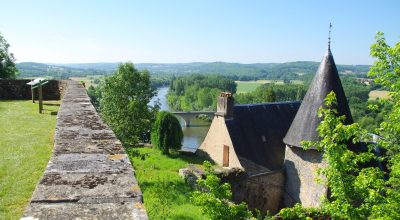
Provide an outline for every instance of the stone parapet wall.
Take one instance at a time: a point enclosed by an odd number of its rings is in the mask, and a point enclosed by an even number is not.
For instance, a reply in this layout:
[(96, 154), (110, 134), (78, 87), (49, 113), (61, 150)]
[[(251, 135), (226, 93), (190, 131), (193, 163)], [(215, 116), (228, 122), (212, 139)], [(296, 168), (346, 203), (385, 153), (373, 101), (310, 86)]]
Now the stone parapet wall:
[[(31, 81), (29, 80), (12, 80), (0, 79), (0, 100), (27, 100), (31, 99), (31, 86), (25, 84)], [(50, 82), (44, 85), (42, 89), (43, 93), (43, 100), (60, 100), (65, 89), (67, 81), (63, 80), (59, 81), (60, 80), (47, 80)], [(35, 99), (38, 99), (38, 93), (36, 88), (35, 91)]]
[(25, 211), (24, 216), (28, 219), (148, 219), (144, 208), (142, 194), (134, 175), (134, 171), (129, 159), (123, 147), (112, 131), (102, 121), (92, 105), (84, 87), (79, 82), (69, 81), (58, 113), (53, 154), (43, 176), (37, 185), (30, 202)]

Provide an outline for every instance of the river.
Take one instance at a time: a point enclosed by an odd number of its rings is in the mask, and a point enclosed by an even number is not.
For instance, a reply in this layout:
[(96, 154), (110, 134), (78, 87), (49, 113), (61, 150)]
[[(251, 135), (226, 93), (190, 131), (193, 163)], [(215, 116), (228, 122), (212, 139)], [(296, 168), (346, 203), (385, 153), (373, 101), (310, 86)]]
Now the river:
[[(181, 124), (184, 136), (182, 143), (182, 150), (187, 151), (195, 151), (200, 145), (203, 141), (209, 129), (210, 123), (199, 119), (195, 119), (191, 120), (191, 127), (185, 127), (183, 120), (178, 115), (177, 117)], [(167, 94), (170, 87), (162, 87), (157, 90), (157, 95), (151, 100), (151, 104), (158, 99), (160, 103), (161, 110), (170, 111), (175, 111), (169, 107), (167, 100)]]

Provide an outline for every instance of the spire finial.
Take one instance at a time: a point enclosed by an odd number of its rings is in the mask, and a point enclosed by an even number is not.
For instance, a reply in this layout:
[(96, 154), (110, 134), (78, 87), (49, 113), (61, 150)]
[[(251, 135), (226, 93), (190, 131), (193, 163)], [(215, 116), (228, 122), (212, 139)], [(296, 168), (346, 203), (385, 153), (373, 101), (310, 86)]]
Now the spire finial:
[(329, 30), (328, 43), (328, 49), (330, 49), (331, 39), (331, 31), (332, 25), (330, 22), (329, 26)]

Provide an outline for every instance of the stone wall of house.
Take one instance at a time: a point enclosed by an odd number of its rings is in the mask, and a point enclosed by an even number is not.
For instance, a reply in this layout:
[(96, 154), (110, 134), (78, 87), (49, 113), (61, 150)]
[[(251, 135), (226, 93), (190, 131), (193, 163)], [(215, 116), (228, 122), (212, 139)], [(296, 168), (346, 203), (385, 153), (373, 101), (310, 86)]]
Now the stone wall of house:
[(322, 154), (315, 150), (304, 150), (300, 148), (286, 146), (285, 159), (284, 165), (285, 169), (285, 173), (284, 202), (284, 207), (292, 207), (296, 203), (302, 203), (303, 206), (308, 207), (315, 207), (320, 205), (322, 196), (327, 196), (327, 187), (323, 185), (316, 183), (316, 178), (318, 177), (317, 170), (327, 165), (322, 160)]
[(37, 185), (30, 202), (23, 215), (28, 219), (126, 219), (130, 220), (147, 219), (146, 209), (144, 209), (142, 193), (135, 177), (132, 165), (122, 145), (113, 132), (101, 119), (92, 105), (85, 89), (79, 82), (69, 81), (57, 116), (57, 122), (54, 140), (53, 154), (41, 179)]
[(264, 214), (268, 211), (273, 214), (277, 213), (281, 207), (281, 204), (283, 196), (284, 178), (284, 174), (283, 170), (280, 170), (263, 173), (257, 175), (249, 176), (243, 171), (233, 169), (233, 171), (230, 171), (228, 175), (225, 174), (222, 178), (222, 182), (228, 182), (232, 185), (233, 200), (236, 202), (241, 202), (243, 201), (247, 203), (249, 208), (252, 210), (258, 209)]
[(242, 168), (242, 167), (236, 154), (227, 128), (225, 122), (225, 118), (222, 116), (215, 116), (211, 124), (208, 132), (203, 142), (200, 146), (196, 153), (201, 156), (211, 159), (219, 165), (223, 166), (223, 153), (224, 145), (229, 147), (229, 167)]
[[(16, 80), (0, 79), (0, 100), (27, 100), (31, 99), (31, 86), (25, 84), (31, 81), (29, 80)], [(50, 82), (44, 85), (42, 89), (43, 93), (43, 100), (60, 100), (64, 91), (66, 87), (67, 81), (51, 80), (47, 80)], [(35, 91), (35, 99), (38, 100), (38, 93), (36, 88)]]

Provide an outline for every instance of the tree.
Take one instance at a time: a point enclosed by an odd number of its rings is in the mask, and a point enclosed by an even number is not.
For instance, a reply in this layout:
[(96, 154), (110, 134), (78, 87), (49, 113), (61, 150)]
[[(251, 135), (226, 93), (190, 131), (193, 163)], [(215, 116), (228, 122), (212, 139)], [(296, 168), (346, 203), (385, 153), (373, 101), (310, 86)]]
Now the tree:
[(150, 77), (148, 71), (139, 71), (135, 69), (132, 63), (125, 63), (120, 65), (112, 76), (106, 78), (103, 85), (101, 85), (100, 90), (101, 94), (100, 107), (101, 114), (106, 123), (110, 126), (120, 140), (126, 145), (131, 146), (137, 144), (142, 134), (150, 131), (157, 111), (158, 111), (158, 106), (152, 107), (148, 105), (149, 101), (156, 94), (150, 83)]
[[(388, 103), (391, 108), (384, 110), (384, 120), (376, 131), (382, 138), (379, 140), (379, 145), (386, 149), (387, 153), (386, 161), (388, 162), (389, 178), (386, 184), (387, 184), (388, 188), (385, 202), (378, 206), (373, 210), (376, 216), (382, 216), (382, 218), (391, 218), (389, 217), (400, 219), (400, 211), (398, 207), (400, 207), (400, 42), (397, 42), (392, 48), (387, 44), (383, 32), (378, 32), (375, 38), (376, 42), (371, 47), (371, 56), (377, 58), (377, 59), (371, 67), (369, 72), (369, 76), (375, 77), (375, 83), (379, 84), (390, 91), (390, 99), (385, 100), (381, 100), (381, 102)], [(376, 108), (376, 106), (371, 107)]]
[(262, 102), (275, 102), (276, 100), (276, 95), (274, 91), (272, 90), (274, 89), (269, 88), (265, 90), (262, 93), (262, 100), (263, 98)]
[(18, 72), (18, 69), (16, 68), (14, 55), (8, 51), (8, 50), (10, 46), (4, 37), (3, 37), (0, 32), (0, 79), (15, 79)]
[(181, 126), (177, 118), (172, 114), (168, 112), (164, 111), (160, 111), (157, 116), (157, 118), (154, 124), (153, 129), (151, 135), (152, 144), (162, 150), (164, 154), (169, 154), (169, 149), (180, 149), (182, 140), (183, 138), (183, 134)]

